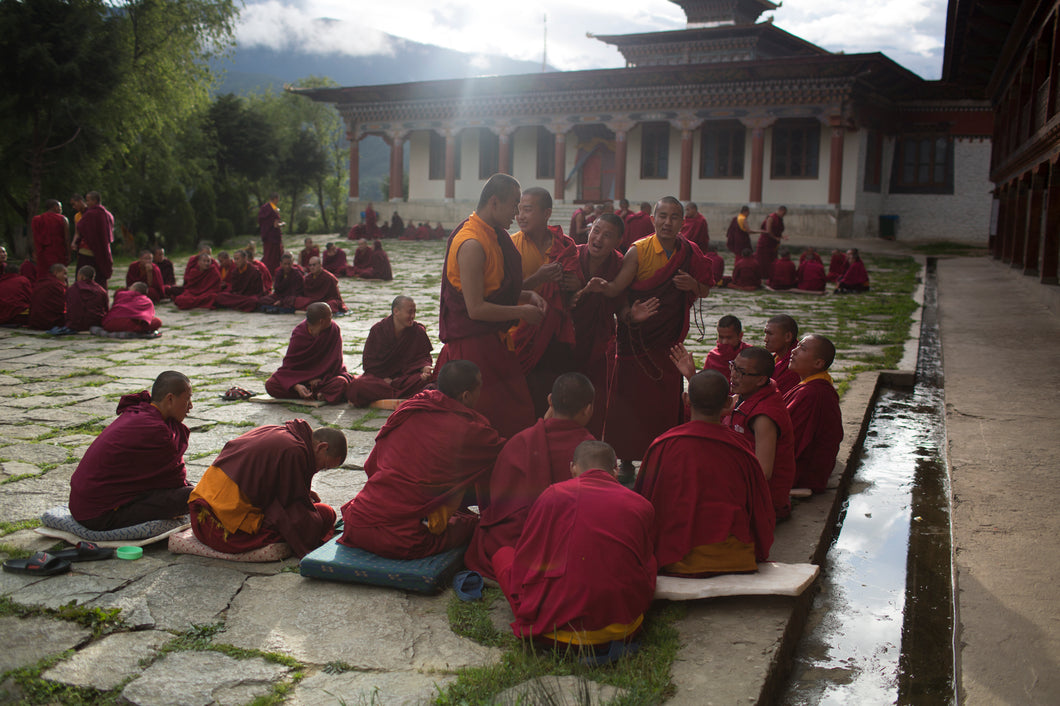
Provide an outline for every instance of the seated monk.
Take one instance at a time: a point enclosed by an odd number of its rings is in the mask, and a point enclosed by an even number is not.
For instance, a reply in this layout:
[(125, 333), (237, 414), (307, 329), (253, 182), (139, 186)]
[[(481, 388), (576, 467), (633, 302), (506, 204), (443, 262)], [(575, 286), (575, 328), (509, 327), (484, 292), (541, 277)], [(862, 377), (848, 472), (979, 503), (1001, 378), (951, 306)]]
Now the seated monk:
[(804, 262), (812, 260), (823, 264), (820, 255), (818, 254), (813, 246), (806, 246), (800, 254), (799, 261), (800, 267)]
[(226, 282), (230, 273), (234, 266), (233, 260), (227, 251), (222, 251), (218, 253), (216, 261), (219, 267), (222, 284)]
[(265, 382), (266, 392), (274, 398), (285, 399), (317, 399), (333, 404), (345, 402), (347, 387), (351, 380), (343, 360), (341, 330), (332, 318), (332, 312), (326, 303), (318, 302), (309, 305), (306, 312), (306, 319), (293, 330), (288, 348), (280, 368)]
[(432, 345), (423, 325), (415, 321), (416, 305), (410, 297), (398, 295), (392, 302), (392, 314), (373, 325), (365, 342), (362, 360), (364, 375), (354, 377), (346, 389), (346, 399), (355, 406), (363, 407), (379, 399), (408, 398), (418, 393), (434, 380), (431, 351)]
[(152, 301), (156, 303), (165, 298), (164, 289), (165, 285), (161, 271), (153, 260), (153, 255), (150, 250), (146, 249), (141, 251), (140, 259), (130, 264), (126, 277), (126, 288), (130, 287), (134, 282), (144, 282), (147, 286), (147, 294)]
[(172, 286), (176, 285), (174, 266), (172, 262), (166, 256), (164, 248), (159, 246), (155, 248), (152, 257), (153, 262), (158, 268), (161, 273), (164, 286)]
[(798, 324), (794, 318), (786, 314), (779, 314), (769, 318), (764, 328), (763, 347), (773, 355), (774, 361), (774, 370), (772, 377), (782, 395), (799, 383), (799, 376), (788, 368), (790, 353), (799, 341), (798, 330)]
[(387, 253), (383, 250), (382, 245), (380, 240), (375, 240), (373, 249), (370, 255), (368, 267), (366, 270), (362, 270), (357, 276), (362, 278), (389, 281), (393, 279), (391, 265)]
[(729, 383), (719, 372), (707, 370), (692, 376), (686, 396), (691, 408), (691, 420), (660, 435), (649, 448), (640, 469), (634, 490), (649, 500), (655, 509), (656, 529), (655, 556), (661, 573), (692, 578), (724, 573), (754, 572), (758, 562), (767, 560), (773, 540), (775, 519), (768, 485), (749, 439), (720, 423), (721, 414), (728, 402)]
[(120, 290), (115, 292), (113, 304), (101, 323), (102, 328), (109, 332), (122, 332), (145, 333), (156, 331), (161, 327), (162, 322), (155, 314), (154, 304), (147, 294), (147, 285), (142, 282), (134, 282), (128, 290)]
[(374, 447), (364, 466), (369, 479), (360, 493), (342, 507), (344, 530), (339, 543), (392, 559), (417, 559), (467, 544), (479, 518), (466, 510), (467, 505), (482, 504), (489, 475), (504, 442), (485, 417), (473, 410), (483, 389), (479, 367), (466, 360), (454, 360), (442, 367), (438, 377), (438, 390), (425, 390), (400, 405), (378, 433)]
[(87, 528), (96, 531), (106, 531), (139, 524), (150, 520), (169, 519), (186, 514), (188, 498), (192, 488), (187, 482), (183, 457), (188, 445), (189, 429), (182, 423), (192, 408), (192, 389), (188, 377), (176, 371), (165, 371), (157, 377), (149, 394), (144, 392), (122, 396), (117, 408), (118, 417), (104, 429), (85, 452), (70, 480), (69, 508), (74, 519)]
[(755, 291), (761, 288), (762, 278), (759, 265), (750, 249), (746, 248), (735, 262), (730, 283), (726, 286), (732, 289), (744, 291)]
[(785, 393), (784, 399), (793, 427), (796, 472), (793, 487), (808, 488), (817, 494), (823, 492), (834, 469), (839, 447), (843, 437), (842, 418), (838, 396), (828, 370), (835, 357), (835, 345), (825, 336), (810, 334), (803, 338), (790, 354), (789, 369), (800, 375), (800, 383)]
[(491, 558), (502, 547), (515, 547), (521, 535), (530, 507), (547, 487), (571, 478), (570, 468), (575, 449), (581, 442), (594, 439), (585, 426), (592, 417), (595, 390), (587, 377), (579, 373), (566, 373), (557, 377), (548, 396), (549, 412), (533, 426), (518, 433), (506, 442), (497, 460), (490, 478), (488, 505), (481, 512), (481, 519), (465, 555), (465, 566), (495, 580)]
[(322, 256), (322, 264), (325, 270), (338, 277), (349, 276), (353, 274), (350, 270), (347, 263), (347, 256), (345, 251), (334, 243), (327, 243), (325, 251)]
[(75, 283), (66, 289), (66, 314), (65, 327), (77, 331), (86, 331), (95, 326), (102, 326), (102, 320), (109, 308), (109, 301), (107, 291), (94, 281), (95, 277), (94, 267), (84, 266), (78, 271)]
[(798, 282), (798, 289), (803, 291), (824, 292), (826, 287), (826, 274), (823, 266), (819, 258), (808, 257), (800, 263), (797, 274)]
[(174, 304), (180, 309), (185, 310), (195, 308), (213, 308), (214, 302), (221, 289), (222, 283), (219, 265), (215, 262), (209, 253), (203, 252), (195, 258), (196, 266), (186, 269), (184, 280), (184, 285), (180, 293), (173, 297)]
[[(703, 370), (713, 370), (723, 375), (729, 381), (732, 362), (740, 352), (751, 346), (742, 340), (742, 322), (736, 317), (729, 314), (720, 318), (716, 327), (717, 334), (716, 345), (708, 354), (704, 362)], [(696, 372), (694, 362), (690, 353), (679, 343), (672, 348), (671, 359), (686, 379), (690, 379)]]
[(421, 222), (417, 228), (415, 236), (416, 240), (426, 240), (430, 239), (431, 229), (426, 222)]
[(257, 268), (261, 275), (263, 290), (263, 294), (271, 293), (273, 274), (264, 262), (256, 259), (256, 247), (253, 241), (249, 241), (245, 250), (248, 264)]
[(7, 250), (0, 245), (0, 325), (22, 325), (27, 321), (32, 293), (32, 283), (30, 279), (20, 274), (19, 270), (7, 263)]
[(654, 554), (655, 513), (649, 501), (620, 485), (615, 476), (617, 469), (615, 453), (605, 442), (585, 441), (576, 447), (570, 470), (572, 478), (546, 488), (530, 509), (517, 546), (501, 548), (492, 559), (497, 580), (509, 601), (516, 620), (511, 624), (515, 636), (550, 644), (607, 652), (613, 641), (626, 641), (637, 634), (654, 596), (657, 566)]
[(258, 300), (266, 292), (262, 278), (261, 270), (250, 262), (245, 251), (239, 250), (234, 253), (232, 267), (222, 285), (222, 289), (217, 295), (214, 303), (215, 307), (229, 308), (252, 313), (258, 306)]
[(303, 556), (327, 541), (334, 533), (336, 512), (311, 489), (312, 478), (318, 471), (340, 467), (347, 456), (347, 443), (342, 431), (325, 426), (314, 430), (301, 418), (283, 424), (257, 427), (228, 442), (191, 492), (188, 502), (193, 533), (206, 546), (224, 553), (242, 553), (285, 541), (298, 556)]
[(280, 267), (276, 269), (273, 279), (273, 292), (262, 295), (259, 300), (259, 306), (272, 313), (277, 313), (268, 307), (280, 307), (285, 299), (304, 296), (304, 281), (305, 273), (299, 265), (294, 264), (294, 256), (290, 252), (282, 254)]
[(303, 278), (303, 290), (302, 295), (289, 296), (284, 298), (281, 303), (282, 307), (298, 310), (306, 310), (309, 305), (315, 302), (324, 302), (329, 306), (334, 314), (347, 311), (338, 288), (338, 281), (336, 277), (322, 267), (322, 260), (318, 257), (310, 258), (309, 273)]
[(62, 327), (65, 322), (67, 269), (63, 263), (54, 263), (50, 268), (48, 272), (33, 284), (27, 326), (34, 329), (43, 330), (48, 330), (55, 327)]
[(371, 273), (371, 264), (372, 247), (368, 245), (366, 240), (362, 239), (357, 242), (357, 247), (353, 256), (353, 271), (355, 276), (362, 276), (362, 273)]
[(724, 260), (718, 252), (711, 250), (703, 251), (703, 255), (710, 261), (715, 282), (719, 283), (722, 282), (724, 276), (725, 264)]
[(308, 237), (304, 241), (304, 246), (299, 255), (299, 264), (304, 269), (308, 268), (310, 258), (315, 257), (319, 257), (320, 253), (319, 247), (314, 244), (312, 238)]
[(773, 271), (769, 281), (769, 288), (776, 290), (788, 290), (794, 288), (798, 282), (798, 272), (795, 264), (791, 259), (790, 251), (786, 248), (781, 248), (779, 252), (780, 258), (774, 264)]
[(863, 262), (857, 249), (853, 248), (847, 252), (848, 264), (847, 269), (837, 281), (836, 293), (856, 293), (869, 291), (869, 278)]
[(441, 222), (437, 222), (436, 226), (431, 232), (430, 239), (437, 240), (443, 240), (447, 238), (449, 233), (443, 226)]
[(848, 267), (848, 260), (846, 254), (842, 251), (838, 249), (834, 249), (831, 255), (827, 276), (828, 282), (836, 282), (845, 272)]

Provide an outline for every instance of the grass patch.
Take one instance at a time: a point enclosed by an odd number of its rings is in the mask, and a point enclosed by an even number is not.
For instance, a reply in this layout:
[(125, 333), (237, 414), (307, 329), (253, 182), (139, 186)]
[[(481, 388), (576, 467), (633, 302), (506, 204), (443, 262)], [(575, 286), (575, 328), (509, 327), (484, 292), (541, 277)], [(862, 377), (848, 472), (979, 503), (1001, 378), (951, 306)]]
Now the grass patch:
[(961, 243), (950, 242), (946, 241), (919, 244), (912, 246), (912, 249), (919, 254), (930, 256), (939, 255), (976, 256), (984, 256), (990, 253), (988, 248)]
[(0, 536), (4, 536), (21, 530), (34, 529), (41, 526), (40, 519), (35, 519), (24, 520), (12, 522), (0, 521)]
[(0, 481), (0, 485), (5, 485), (11, 483), (17, 482), (22, 480), (39, 477), (43, 473), (25, 473), (23, 474), (19, 474), (12, 476)]
[(63, 659), (74, 653), (72, 650), (42, 659), (35, 664), (6, 672), (0, 675), (0, 679), (12, 682), (17, 687), (20, 704), (62, 704), (66, 706), (101, 706), (118, 703), (121, 689), (105, 692), (88, 687), (77, 687), (41, 679), (42, 674)]
[(20, 618), (35, 616), (45, 616), (72, 622), (91, 629), (94, 638), (116, 631), (123, 625), (120, 615), (121, 608), (106, 609), (95, 607), (80, 606), (72, 603), (53, 609), (40, 606), (26, 606), (16, 603), (7, 596), (0, 596), (0, 616), (12, 616)]
[(670, 668), (677, 653), (679, 641), (675, 622), (684, 615), (685, 607), (674, 603), (662, 603), (654, 606), (645, 617), (644, 628), (639, 640), (642, 647), (637, 654), (605, 667), (591, 667), (580, 664), (576, 656), (551, 651), (537, 652), (532, 647), (513, 638), (498, 664), (460, 670), (457, 681), (441, 692), (435, 700), (436, 704), (445, 705), (490, 703), (501, 691), (531, 679), (548, 675), (572, 675), (624, 689), (629, 693), (613, 702), (629, 706), (654, 705), (665, 701), (675, 690), (670, 678)]
[(53, 429), (35, 438), (34, 441), (42, 441), (63, 436), (68, 436), (82, 434), (87, 435), (98, 436), (106, 426), (103, 424), (104, 418), (98, 417), (86, 421), (74, 426), (60, 429)]
[(454, 633), (473, 640), (483, 645), (500, 647), (511, 646), (517, 642), (515, 637), (509, 633), (502, 633), (495, 628), (489, 617), (489, 610), (497, 599), (506, 600), (499, 588), (485, 587), (481, 600), (468, 602), (460, 600), (455, 593), (451, 595), (447, 610), (450, 627)]
[(367, 425), (367, 422), (384, 417), (383, 413), (370, 407), (363, 416), (351, 424), (349, 428), (356, 431), (376, 432), (379, 428)]

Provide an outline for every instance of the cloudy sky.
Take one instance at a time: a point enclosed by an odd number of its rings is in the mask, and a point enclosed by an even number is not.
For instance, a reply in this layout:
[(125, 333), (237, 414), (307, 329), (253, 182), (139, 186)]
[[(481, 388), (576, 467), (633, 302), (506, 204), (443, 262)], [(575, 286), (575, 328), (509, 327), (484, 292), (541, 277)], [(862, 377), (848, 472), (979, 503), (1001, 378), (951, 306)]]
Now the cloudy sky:
[[(541, 61), (546, 15), (548, 64), (563, 70), (621, 67), (624, 62), (616, 49), (586, 36), (587, 32), (604, 35), (683, 29), (686, 23), (682, 8), (668, 0), (543, 0), (533, 3), (506, 0), (398, 0), (247, 0), (237, 33), (239, 45), (363, 55), (389, 52), (387, 34), (477, 54), (497, 54), (519, 59)], [(941, 71), (947, 0), (875, 0), (869, 3), (846, 0), (785, 0), (782, 7), (772, 14), (778, 27), (833, 51), (852, 53), (880, 51), (925, 78), (937, 79)]]

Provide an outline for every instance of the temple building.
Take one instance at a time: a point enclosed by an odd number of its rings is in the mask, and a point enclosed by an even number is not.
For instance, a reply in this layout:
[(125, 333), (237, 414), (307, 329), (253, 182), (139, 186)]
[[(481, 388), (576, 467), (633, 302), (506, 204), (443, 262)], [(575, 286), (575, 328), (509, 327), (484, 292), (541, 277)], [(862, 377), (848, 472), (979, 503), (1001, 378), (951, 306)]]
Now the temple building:
[[(351, 143), (349, 205), (351, 225), (366, 204), (359, 197), (358, 142), (369, 134), (382, 137), (391, 148), (390, 201), (409, 201), (400, 207), (407, 220), (458, 223), (473, 209), (483, 182), (496, 171), (512, 173), (522, 185), (547, 187), (555, 199), (553, 221), (564, 225), (575, 204), (627, 198), (633, 206), (670, 194), (695, 203), (719, 236), (741, 205), (750, 204), (755, 224), (780, 204), (788, 206), (788, 233), (819, 237), (895, 237), (905, 240), (944, 239), (986, 244), (989, 233), (992, 186), (988, 178), (994, 115), (982, 92), (958, 84), (924, 80), (880, 53), (835, 54), (782, 30), (760, 16), (779, 7), (768, 0), (672, 0), (685, 11), (688, 26), (682, 30), (592, 37), (615, 47), (627, 61), (624, 68), (318, 89), (291, 89), (314, 100), (335, 104), (346, 122)], [(402, 191), (406, 149), (408, 153), (407, 194)]]

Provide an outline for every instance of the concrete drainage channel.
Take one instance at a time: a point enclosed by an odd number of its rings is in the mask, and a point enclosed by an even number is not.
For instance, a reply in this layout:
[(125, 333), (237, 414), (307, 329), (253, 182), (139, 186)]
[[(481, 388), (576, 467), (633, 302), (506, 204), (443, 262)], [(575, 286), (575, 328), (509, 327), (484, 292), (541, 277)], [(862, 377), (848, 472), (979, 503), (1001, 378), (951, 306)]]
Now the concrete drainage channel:
[(809, 610), (805, 631), (795, 650), (789, 682), (777, 700), (786, 704), (915, 703), (955, 703), (954, 590), (949, 471), (946, 455), (943, 375), (937, 319), (937, 287), (934, 258), (928, 258), (915, 378), (907, 373), (883, 373), (879, 376), (870, 414), (852, 459), (859, 459), (854, 469), (845, 473), (834, 539), (824, 562), (820, 588)]

